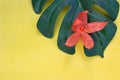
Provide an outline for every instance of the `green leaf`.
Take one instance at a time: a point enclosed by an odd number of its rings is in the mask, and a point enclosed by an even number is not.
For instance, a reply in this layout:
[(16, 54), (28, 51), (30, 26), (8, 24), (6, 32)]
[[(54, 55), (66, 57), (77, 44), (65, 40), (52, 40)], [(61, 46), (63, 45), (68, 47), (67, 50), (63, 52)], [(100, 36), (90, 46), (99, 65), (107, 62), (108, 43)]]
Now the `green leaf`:
[(74, 54), (75, 52), (75, 51), (74, 47), (70, 47), (72, 48), (65, 46), (66, 39), (72, 34), (71, 28), (72, 24), (78, 13), (82, 11), (81, 5), (77, 2), (71, 2), (73, 1), (70, 2), (71, 6), (70, 5), (69, 10), (65, 16), (65, 17), (61, 25), (59, 32), (58, 39), (57, 44), (58, 42), (58, 47), (63, 51), (70, 54)]
[(41, 11), (43, 6), (47, 0), (32, 0), (32, 5), (35, 12), (35, 13), (39, 14)]
[(106, 18), (102, 15), (96, 12), (91, 12), (89, 15), (89, 22), (98, 21), (109, 21), (109, 22), (106, 27), (102, 30), (98, 32), (91, 34), (91, 35), (93, 39), (95, 44), (93, 49), (87, 50), (89, 49), (84, 48), (85, 53), (87, 56), (91, 56), (100, 55), (101, 57), (105, 57), (104, 56), (103, 52), (104, 54), (104, 50), (107, 46), (114, 36), (115, 33), (117, 29), (115, 24), (110, 20), (107, 18)]
[[(85, 48), (84, 50), (86, 55), (88, 56), (92, 56), (99, 55), (102, 57), (103, 57), (104, 50), (110, 42), (115, 34), (116, 30), (116, 26), (113, 22), (116, 18), (118, 14), (119, 9), (119, 5), (117, 1), (115, 0), (54, 0), (45, 10), (40, 17), (38, 21), (37, 26), (38, 30), (46, 37), (48, 38), (52, 38), (54, 33), (55, 23), (57, 18), (63, 9), (67, 6), (69, 6), (69, 8), (61, 24), (60, 28), (57, 42), (59, 49), (60, 49), (65, 52), (70, 54), (74, 54), (75, 52), (75, 47), (71, 47), (71, 48), (64, 45), (68, 37), (72, 34), (71, 27), (73, 23), (74, 20), (78, 14), (79, 13), (84, 10), (89, 10), (89, 12), (90, 12), (88, 16), (89, 22), (96, 21), (109, 21), (109, 23), (102, 31), (91, 34), (92, 37), (95, 43), (95, 45), (93, 49), (89, 50)], [(33, 7), (35, 12), (38, 13), (40, 13), (43, 6), (47, 0), (32, 0)], [(99, 6), (107, 12), (108, 16), (105, 16), (98, 10), (93, 9), (94, 4), (95, 5)]]
[(108, 19), (109, 18), (114, 21), (116, 18), (118, 14), (119, 8), (119, 3), (115, 0), (79, 0), (82, 4), (83, 8), (86, 10), (94, 11), (93, 7), (91, 6), (96, 5), (97, 5), (104, 9), (108, 14), (109, 15)]
[(64, 8), (66, 7), (68, 3), (66, 1), (60, 0), (55, 0), (43, 13), (38, 21), (37, 26), (38, 30), (45, 36), (49, 38), (52, 38), (53, 36), (54, 28), (56, 20), (58, 16), (63, 9)]

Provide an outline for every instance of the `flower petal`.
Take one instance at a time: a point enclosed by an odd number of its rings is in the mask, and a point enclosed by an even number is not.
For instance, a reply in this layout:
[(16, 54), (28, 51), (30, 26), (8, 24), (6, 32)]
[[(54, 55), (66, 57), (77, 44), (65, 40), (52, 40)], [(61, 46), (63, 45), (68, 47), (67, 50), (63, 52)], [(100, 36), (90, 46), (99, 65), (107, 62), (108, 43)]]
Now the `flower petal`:
[(85, 32), (90, 33), (91, 33), (102, 30), (108, 23), (109, 22), (90, 22), (92, 23), (88, 23), (84, 29)]
[(76, 19), (75, 20), (72, 26), (72, 31), (74, 32), (78, 30), (76, 29), (79, 29), (81, 24), (82, 27), (81, 23), (82, 23), (78, 18)]
[(66, 46), (71, 47), (72, 47), (79, 41), (80, 37), (80, 33), (76, 31), (76, 32), (71, 35), (67, 40), (65, 44)]
[(84, 12), (80, 12), (77, 17), (74, 21), (72, 27), (72, 31), (75, 31), (73, 32), (78, 31), (76, 30), (82, 26), (83, 28), (88, 22), (87, 21), (87, 17), (88, 11), (82, 11)]
[(88, 21), (87, 17), (88, 11), (86, 10), (84, 11), (79, 13), (77, 18), (81, 21), (82, 21), (82, 22), (84, 26), (88, 23), (87, 19)]
[(82, 32), (81, 35), (82, 42), (84, 46), (88, 49), (90, 49), (94, 47), (94, 42), (91, 36), (88, 34), (84, 32)]

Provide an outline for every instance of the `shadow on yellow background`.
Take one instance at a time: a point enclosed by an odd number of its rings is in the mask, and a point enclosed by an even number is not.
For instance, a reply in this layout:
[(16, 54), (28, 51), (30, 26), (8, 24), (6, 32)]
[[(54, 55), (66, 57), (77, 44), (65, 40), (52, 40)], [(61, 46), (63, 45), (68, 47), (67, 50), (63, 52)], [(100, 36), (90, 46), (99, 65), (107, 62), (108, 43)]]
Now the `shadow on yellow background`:
[(120, 35), (120, 14), (118, 17), (116, 21), (115, 22), (118, 27), (117, 33), (116, 34), (114, 38), (106, 49), (105, 52), (105, 58), (103, 59), (98, 56), (92, 57), (86, 57), (83, 51), (82, 43), (78, 43), (76, 49), (76, 54), (74, 55), (70, 55), (66, 54), (58, 49), (57, 44), (57, 36), (60, 24), (62, 19), (65, 12), (65, 10), (62, 12), (57, 20), (55, 34), (53, 39), (48, 39), (42, 36), (39, 32), (36, 27), (36, 23), (40, 15), (36, 15), (33, 10), (31, 4), (31, 0), (0, 0), (0, 80), (120, 80), (120, 49), (120, 39), (119, 41)]

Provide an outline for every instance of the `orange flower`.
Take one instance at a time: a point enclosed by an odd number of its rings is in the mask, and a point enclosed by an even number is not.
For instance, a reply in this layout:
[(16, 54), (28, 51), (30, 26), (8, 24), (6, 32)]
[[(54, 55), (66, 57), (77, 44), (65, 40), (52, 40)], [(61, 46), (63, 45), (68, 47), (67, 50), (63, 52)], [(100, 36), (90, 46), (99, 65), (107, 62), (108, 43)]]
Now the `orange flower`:
[(80, 13), (79, 13), (72, 26), (72, 31), (74, 32), (67, 40), (65, 44), (66, 46), (71, 47), (77, 44), (77, 42), (81, 39), (84, 46), (88, 49), (90, 49), (94, 47), (94, 42), (92, 38), (89, 34), (89, 33), (93, 33), (101, 30), (109, 23), (107, 22), (99, 22), (99, 21), (88, 23), (87, 21), (87, 17), (88, 11), (86, 11), (88, 10), (84, 11)]

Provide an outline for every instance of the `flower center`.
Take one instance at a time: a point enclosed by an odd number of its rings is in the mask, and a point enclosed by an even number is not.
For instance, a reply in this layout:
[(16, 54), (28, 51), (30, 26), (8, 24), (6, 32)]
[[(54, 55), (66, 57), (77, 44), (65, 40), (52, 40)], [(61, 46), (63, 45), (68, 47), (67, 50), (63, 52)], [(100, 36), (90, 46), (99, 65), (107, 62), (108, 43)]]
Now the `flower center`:
[(84, 31), (84, 27), (80, 27), (80, 28), (76, 30), (80, 33)]
[(80, 27), (79, 31), (80, 29), (80, 31), (84, 31), (84, 27)]

